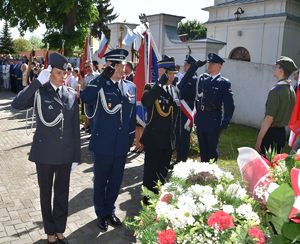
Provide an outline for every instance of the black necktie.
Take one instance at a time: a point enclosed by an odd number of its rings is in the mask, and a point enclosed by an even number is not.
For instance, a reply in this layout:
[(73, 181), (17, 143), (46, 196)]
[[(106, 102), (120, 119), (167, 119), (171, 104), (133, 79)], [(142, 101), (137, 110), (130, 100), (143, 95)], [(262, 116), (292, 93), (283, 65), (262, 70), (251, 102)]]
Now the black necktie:
[(60, 89), (58, 88), (57, 87), (56, 92), (59, 97), (60, 98), (61, 98), (60, 91), (59, 93)]
[(167, 93), (171, 96), (172, 96), (169, 86), (166, 86)]

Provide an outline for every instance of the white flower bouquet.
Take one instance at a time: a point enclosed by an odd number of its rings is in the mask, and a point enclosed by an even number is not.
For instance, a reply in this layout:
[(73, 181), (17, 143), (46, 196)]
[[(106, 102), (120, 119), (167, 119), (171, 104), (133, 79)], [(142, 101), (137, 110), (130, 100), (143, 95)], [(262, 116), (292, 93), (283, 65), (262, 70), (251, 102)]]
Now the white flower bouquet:
[(150, 196), (150, 206), (143, 206), (143, 208), (133, 220), (127, 222), (127, 226), (134, 230), (135, 236), (143, 243), (158, 243), (162, 244), (187, 243), (195, 244), (204, 243), (264, 243), (267, 229), (262, 224), (258, 213), (259, 207), (255, 200), (248, 196), (245, 189), (235, 180), (231, 174), (222, 170), (215, 164), (198, 162), (190, 160), (189, 161), (175, 165), (171, 176), (168, 182), (164, 186), (159, 186), (160, 190), (159, 196), (144, 189), (144, 193)]

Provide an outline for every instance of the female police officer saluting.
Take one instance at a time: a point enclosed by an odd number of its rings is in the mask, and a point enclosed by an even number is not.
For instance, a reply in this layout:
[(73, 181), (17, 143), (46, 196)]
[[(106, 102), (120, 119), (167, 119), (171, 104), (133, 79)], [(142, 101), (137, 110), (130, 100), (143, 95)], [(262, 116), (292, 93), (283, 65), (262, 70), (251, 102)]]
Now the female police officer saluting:
[[(80, 140), (79, 117), (79, 109), (75, 90), (69, 87), (63, 86), (66, 75), (67, 59), (59, 53), (51, 53), (49, 59), (49, 65), (48, 69), (42, 70), (37, 79), (32, 82), (28, 87), (19, 93), (12, 103), (12, 107), (18, 109), (28, 109), (33, 107), (36, 118), (36, 129), (29, 157), (29, 160), (35, 162), (36, 166), (40, 191), (40, 198), (42, 215), (45, 232), (48, 236), (48, 243), (68, 243), (63, 234), (65, 230), (68, 212), (68, 201), (70, 174), (72, 162), (80, 162)], [(53, 182), (54, 177), (54, 203), (51, 207), (51, 199)]]

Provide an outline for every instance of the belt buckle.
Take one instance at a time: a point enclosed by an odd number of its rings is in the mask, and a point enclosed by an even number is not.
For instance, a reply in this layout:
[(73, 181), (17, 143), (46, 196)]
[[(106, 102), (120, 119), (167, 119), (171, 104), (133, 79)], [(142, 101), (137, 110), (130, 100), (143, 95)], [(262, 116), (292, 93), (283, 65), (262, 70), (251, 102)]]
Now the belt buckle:
[(204, 111), (205, 108), (204, 105), (201, 105), (200, 108), (201, 111)]

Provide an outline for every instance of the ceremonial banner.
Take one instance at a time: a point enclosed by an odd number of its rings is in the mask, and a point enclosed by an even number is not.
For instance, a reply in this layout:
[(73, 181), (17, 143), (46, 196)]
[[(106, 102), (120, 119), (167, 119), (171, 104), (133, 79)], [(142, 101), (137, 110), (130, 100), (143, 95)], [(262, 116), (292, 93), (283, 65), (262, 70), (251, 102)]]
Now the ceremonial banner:
[(101, 38), (99, 44), (98, 53), (98, 57), (101, 59), (105, 53), (108, 47), (109, 40), (108, 40), (103, 32), (102, 31)]
[(133, 81), (136, 85), (137, 93), (137, 121), (145, 128), (145, 122), (147, 117), (146, 113), (146, 109), (142, 106), (141, 101), (144, 89), (145, 84), (157, 81), (158, 77), (158, 58), (160, 58), (158, 51), (149, 29), (144, 33), (144, 37), (142, 41), (141, 45), (139, 49), (139, 61), (137, 65), (136, 70), (135, 76)]

